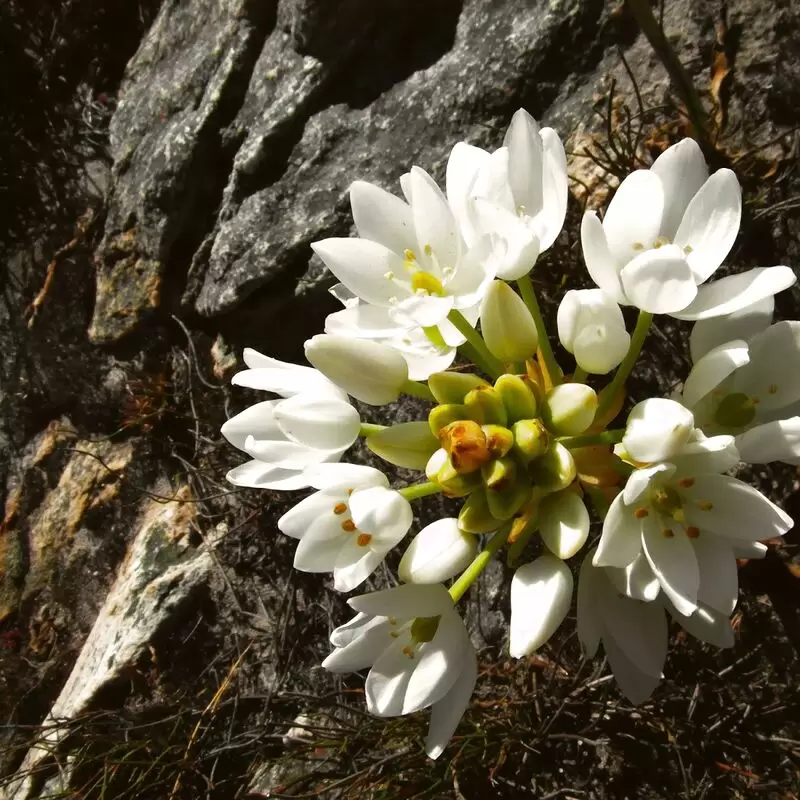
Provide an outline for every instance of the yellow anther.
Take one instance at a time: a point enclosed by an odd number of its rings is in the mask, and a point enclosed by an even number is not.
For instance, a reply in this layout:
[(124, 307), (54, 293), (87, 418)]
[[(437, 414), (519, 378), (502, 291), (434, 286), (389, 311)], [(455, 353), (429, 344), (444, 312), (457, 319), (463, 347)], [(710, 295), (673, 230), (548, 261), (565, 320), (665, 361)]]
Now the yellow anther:
[(686, 520), (686, 516), (684, 511), (681, 507), (672, 511), (672, 518), (677, 522), (684, 523)]
[(346, 512), (348, 507), (346, 503), (337, 503), (333, 509), (334, 514), (340, 515)]
[(404, 256), (407, 261), (412, 262), (416, 261), (416, 255), (413, 250), (407, 248), (404, 251)]
[(414, 650), (409, 646), (405, 646), (402, 650), (403, 654), (405, 654), (409, 659), (413, 659), (414, 657)]
[(644, 244), (640, 242), (634, 242), (632, 246), (632, 249), (636, 251), (641, 251), (645, 249)]
[(397, 625), (398, 621), (396, 617), (392, 616), (388, 617), (388, 619), (389, 625)]
[(689, 245), (684, 246), (684, 250), (685, 254), (689, 255), (690, 254), (693, 252), (693, 248)]
[(392, 638), (397, 638), (400, 636), (400, 632), (398, 631), (390, 631), (389, 634)]
[(369, 534), (361, 533), (357, 538), (357, 544), (362, 547), (366, 547), (371, 541), (373, 537)]
[(695, 484), (695, 479), (690, 477), (686, 477), (679, 481), (679, 485), (683, 488), (690, 488)]
[(665, 529), (661, 532), (665, 538), (673, 538), (674, 536), (674, 531), (671, 529)]
[(355, 524), (352, 519), (348, 519), (341, 522), (341, 527), (345, 532), (352, 533), (357, 529)]
[(426, 256), (430, 257), (432, 254), (432, 248), (430, 244), (425, 244), (423, 249)]
[(635, 510), (634, 513), (635, 518), (640, 520), (645, 518), (649, 516), (649, 510), (644, 507), (640, 507)]
[(686, 533), (689, 538), (694, 539), (698, 538), (700, 534), (700, 529), (695, 526), (688, 526), (686, 529)]
[(713, 509), (713, 503), (710, 501), (700, 501), (696, 503), (698, 508), (702, 511), (709, 511)]
[(395, 273), (392, 271), (388, 271), (384, 274), (384, 278), (389, 281), (392, 281), (395, 277)]
[(779, 389), (778, 385), (774, 383), (770, 383), (767, 389), (767, 390), (770, 395), (773, 395), (777, 393)]

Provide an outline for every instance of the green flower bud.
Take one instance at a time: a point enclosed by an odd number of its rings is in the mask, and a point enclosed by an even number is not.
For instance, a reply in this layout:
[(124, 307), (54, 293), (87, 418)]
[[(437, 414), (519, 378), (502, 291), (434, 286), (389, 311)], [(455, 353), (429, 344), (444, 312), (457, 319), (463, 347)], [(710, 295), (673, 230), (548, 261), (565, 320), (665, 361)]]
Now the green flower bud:
[(598, 399), (594, 390), (585, 384), (568, 383), (557, 386), (550, 390), (547, 395), (542, 410), (542, 417), (549, 429), (558, 435), (570, 436), (579, 435), (588, 429), (594, 420)]
[(372, 434), (365, 439), (366, 446), (374, 453), (390, 463), (405, 468), (423, 471), (430, 457), (439, 447), (439, 441), (431, 432), (429, 425), (423, 421), (415, 421), (392, 426)]
[(439, 404), (461, 404), (469, 391), (476, 388), (489, 385), (485, 380), (473, 374), (449, 371), (431, 374), (427, 381), (428, 386)]
[(490, 352), (503, 363), (525, 360), (535, 353), (538, 345), (538, 333), (531, 315), (521, 298), (508, 284), (501, 280), (495, 280), (489, 285), (481, 307), (481, 331), (485, 342)]
[(508, 428), (497, 425), (483, 425), (482, 429), (486, 437), (487, 447), (491, 457), (498, 458), (505, 456), (512, 449), (514, 442), (514, 438), (513, 434)]
[(575, 462), (569, 450), (560, 443), (555, 442), (546, 454), (530, 465), (529, 471), (535, 485), (547, 493), (558, 491), (567, 487), (573, 482), (577, 474)]
[(512, 482), (501, 490), (487, 489), (486, 494), (489, 511), (496, 519), (506, 520), (511, 519), (532, 497), (532, 486), (531, 479), (524, 470), (516, 470), (516, 476)]
[(513, 424), (514, 453), (526, 464), (545, 455), (550, 443), (550, 435), (541, 420), (535, 419), (524, 419)]
[(512, 486), (516, 478), (517, 468), (516, 462), (511, 458), (498, 458), (483, 466), (481, 470), (483, 481), (488, 490), (495, 491), (501, 491)]
[(464, 503), (458, 517), (458, 524), (461, 529), (474, 534), (486, 533), (496, 530), (502, 523), (492, 515), (489, 509), (486, 490), (482, 487), (472, 493)]
[(498, 392), (490, 386), (474, 388), (465, 396), (464, 405), (468, 411), (468, 417), (481, 424), (491, 424), (505, 426), (508, 420), (506, 408)]
[(508, 423), (512, 423), (520, 420), (537, 418), (537, 403), (535, 395), (530, 386), (522, 376), (506, 374), (499, 377), (495, 383), (495, 389), (500, 396), (507, 411)]
[(434, 436), (439, 436), (440, 431), (448, 425), (458, 420), (467, 419), (468, 415), (467, 409), (463, 405), (457, 404), (445, 404), (434, 407), (429, 413), (428, 421), (430, 429)]

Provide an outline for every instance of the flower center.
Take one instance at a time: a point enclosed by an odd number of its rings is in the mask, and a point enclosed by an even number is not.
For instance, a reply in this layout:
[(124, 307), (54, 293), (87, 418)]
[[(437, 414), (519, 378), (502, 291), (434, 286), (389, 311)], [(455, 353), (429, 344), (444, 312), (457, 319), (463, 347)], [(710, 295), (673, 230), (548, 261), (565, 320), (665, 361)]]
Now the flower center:
[(736, 429), (746, 427), (752, 423), (756, 414), (756, 403), (746, 394), (738, 392), (726, 395), (716, 409), (714, 419), (716, 423), (726, 429)]

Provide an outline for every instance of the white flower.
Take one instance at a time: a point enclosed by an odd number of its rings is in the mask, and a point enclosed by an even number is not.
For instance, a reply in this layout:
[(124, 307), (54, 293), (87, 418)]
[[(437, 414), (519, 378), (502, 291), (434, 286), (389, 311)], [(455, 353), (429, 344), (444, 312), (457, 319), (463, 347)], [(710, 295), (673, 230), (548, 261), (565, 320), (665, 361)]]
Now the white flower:
[(508, 280), (516, 279), (528, 273), (535, 263), (540, 252), (546, 251), (553, 243), (561, 230), (566, 213), (568, 182), (564, 148), (556, 132), (550, 128), (539, 129), (535, 120), (521, 108), (514, 114), (501, 148), (491, 154), (481, 149), (462, 142), (453, 147), (448, 163), (446, 177), (447, 197), (458, 219), (464, 239), (469, 246), (486, 234), (501, 238), (505, 246), (496, 250), (500, 263), (497, 269), (498, 277)]
[(664, 151), (649, 170), (638, 170), (627, 177), (619, 187), (601, 223), (595, 212), (589, 211), (583, 217), (581, 236), (584, 258), (591, 278), (611, 298), (622, 305), (632, 305), (651, 313), (667, 313), (680, 319), (699, 320), (731, 313), (789, 287), (796, 281), (793, 271), (789, 267), (758, 268), (704, 285), (722, 263), (735, 241), (741, 217), (741, 191), (734, 172), (722, 168), (709, 177), (707, 166), (698, 145), (692, 139), (686, 139)]
[(323, 661), (323, 667), (337, 673), (356, 671), (371, 667), (364, 686), (368, 711), (376, 716), (387, 717), (408, 714), (430, 706), (432, 710), (429, 730), (425, 745), (428, 757), (439, 758), (469, 703), (477, 675), (477, 658), (465, 627), (446, 589), (440, 584), (426, 585), (408, 584), (391, 589), (353, 598), (347, 602), (359, 614), (348, 623), (332, 631), (331, 640), (336, 649)]
[(408, 502), (399, 493), (388, 488), (388, 480), (384, 474), (369, 467), (350, 464), (324, 464), (306, 473), (309, 484), (320, 490), (299, 503), (279, 519), (278, 526), (283, 533), (299, 540), (294, 559), (295, 568), (307, 572), (333, 572), (335, 589), (344, 592), (351, 591), (363, 582), (384, 559), (387, 553), (402, 540), (413, 522), (413, 512)]
[[(639, 577), (638, 570), (629, 569), (627, 577), (622, 570), (599, 568), (593, 565), (594, 551), (590, 551), (583, 561), (579, 575), (577, 609), (577, 629), (579, 640), (588, 657), (594, 656), (601, 641), (610, 666), (620, 690), (634, 704), (639, 704), (648, 699), (660, 681), (668, 645), (667, 628), (664, 610), (660, 604), (641, 600), (653, 601), (658, 593), (658, 584)], [(632, 599), (621, 594), (618, 586), (621, 580), (626, 580), (633, 585)]]
[(460, 529), (456, 518), (442, 518), (423, 528), (411, 542), (398, 567), (398, 576), (402, 582), (426, 584), (439, 583), (457, 575), (469, 565), (477, 553), (477, 540), (475, 536)]
[[(407, 363), (409, 378), (413, 380), (426, 380), (431, 374), (445, 370), (452, 364), (458, 346), (464, 343), (465, 339), (448, 320), (443, 320), (436, 329), (428, 329), (427, 333), (421, 326), (409, 327), (394, 321), (388, 308), (369, 304), (362, 301), (341, 283), (329, 289), (331, 293), (342, 302), (345, 308), (328, 316), (325, 325), (325, 333), (359, 339), (368, 339), (391, 346), (401, 354)], [(477, 320), (477, 306), (464, 314), (473, 326)]]
[(557, 315), (557, 323), (559, 339), (566, 350), (573, 354), (579, 367), (591, 374), (606, 374), (619, 365), (627, 353), (630, 345), (630, 337), (626, 330), (624, 319), (618, 304), (600, 289), (568, 290), (560, 303)]
[(708, 434), (725, 433), (736, 435), (736, 446), (743, 461), (750, 463), (764, 463), (779, 460), (792, 464), (800, 464), (800, 374), (800, 321), (784, 321), (770, 325), (771, 309), (761, 304), (734, 317), (698, 323), (692, 335), (692, 352), (695, 362), (678, 399), (694, 412), (698, 427)]
[(637, 462), (650, 463), (666, 460), (682, 450), (694, 433), (694, 418), (691, 412), (676, 402), (665, 398), (650, 398), (637, 404), (629, 415), (622, 441), (622, 448), (627, 456)]
[(659, 436), (671, 445), (662, 456), (669, 459), (636, 469), (630, 476), (624, 489), (611, 504), (603, 525), (602, 535), (593, 562), (597, 566), (626, 567), (643, 553), (657, 581), (679, 613), (691, 616), (701, 603), (727, 615), (734, 608), (738, 591), (736, 558), (741, 549), (753, 550), (756, 542), (785, 534), (792, 526), (791, 518), (748, 484), (720, 473), (727, 471), (739, 460), (732, 436), (705, 437), (698, 430), (691, 433), (682, 445), (683, 432), (675, 439), (676, 418), (682, 417), (665, 411), (661, 416), (648, 418), (649, 436), (640, 430), (636, 438), (655, 446)]
[(481, 306), (481, 331), (489, 351), (502, 362), (507, 363), (526, 360), (534, 355), (538, 346), (538, 333), (532, 317), (520, 296), (504, 281), (494, 280), (489, 286)]
[(570, 607), (573, 587), (572, 573), (564, 562), (552, 555), (544, 555), (517, 569), (512, 579), (511, 588), (510, 655), (516, 658), (522, 658), (545, 644), (564, 620)]
[(443, 194), (431, 177), (418, 166), (400, 180), (408, 203), (374, 185), (359, 180), (351, 186), (350, 197), (354, 220), (360, 239), (333, 238), (313, 243), (312, 247), (326, 265), (347, 288), (370, 305), (386, 308), (397, 323), (408, 328), (439, 326), (452, 309), (472, 309), (479, 303), (488, 283), (494, 276), (492, 247), (489, 237), (482, 237), (468, 250), (463, 241), (455, 218)]
[(310, 485), (304, 475), (306, 469), (319, 463), (337, 461), (359, 435), (360, 419), (345, 393), (315, 369), (279, 361), (246, 348), (243, 355), (247, 368), (233, 376), (232, 384), (276, 393), (286, 399), (265, 401), (250, 407), (228, 420), (220, 431), (231, 444), (253, 456), (253, 460), (231, 470), (226, 478), (235, 485), (276, 490), (292, 490), (305, 488)]
[(578, 383), (567, 383), (553, 387), (546, 396), (541, 412), (542, 418), (549, 429), (558, 435), (571, 436), (580, 434), (587, 430), (593, 422), (598, 404), (598, 399), (594, 390), (586, 384)]
[(408, 379), (408, 367), (402, 356), (390, 346), (376, 341), (356, 339), (328, 334), (317, 334), (305, 343), (306, 358), (322, 373), (355, 398), (372, 405), (386, 405), (396, 400)]

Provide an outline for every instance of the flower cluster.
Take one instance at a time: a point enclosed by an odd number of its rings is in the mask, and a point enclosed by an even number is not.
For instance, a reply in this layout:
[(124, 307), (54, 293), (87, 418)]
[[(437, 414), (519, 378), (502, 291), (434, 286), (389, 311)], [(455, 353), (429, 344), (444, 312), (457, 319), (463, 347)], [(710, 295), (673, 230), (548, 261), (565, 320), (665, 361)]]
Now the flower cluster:
[[(406, 545), (395, 588), (352, 597), (353, 619), (334, 630), (324, 668), (338, 673), (369, 669), (364, 690), (369, 712), (386, 717), (432, 708), (426, 750), (433, 759), (442, 753), (469, 702), (477, 678), (476, 653), (456, 605), (490, 560), (503, 550), (514, 572), (510, 587), (510, 655), (522, 659), (544, 645), (567, 617), (574, 593), (572, 560), (589, 542), (592, 517), (602, 520), (602, 533), (581, 560), (577, 590), (578, 636), (588, 656), (601, 644), (621, 690), (635, 704), (650, 696), (660, 679), (667, 650), (667, 614), (692, 635), (721, 647), (732, 647), (731, 615), (738, 599), (737, 559), (764, 556), (764, 541), (784, 534), (792, 524), (787, 515), (750, 485), (727, 474), (740, 462), (800, 461), (800, 321), (772, 322), (773, 296), (796, 281), (789, 267), (757, 268), (709, 282), (735, 242), (740, 223), (741, 193), (735, 174), (724, 168), (711, 175), (698, 145), (686, 138), (622, 181), (602, 220), (592, 211), (582, 217), (581, 240), (586, 267), (597, 288), (566, 291), (557, 312), (557, 337), (576, 363), (567, 375), (555, 359), (529, 273), (562, 231), (567, 205), (567, 162), (559, 136), (521, 110), (514, 115), (502, 146), (491, 153), (462, 142), (453, 147), (447, 166), (445, 192), (418, 166), (401, 178), (402, 198), (366, 182), (353, 183), (349, 197), (358, 237), (317, 241), (312, 248), (340, 282), (331, 291), (344, 305), (304, 347), (310, 367), (284, 363), (249, 350), (233, 383), (281, 396), (250, 407), (224, 424), (222, 434), (252, 459), (227, 475), (238, 486), (278, 490), (315, 489), (278, 521), (279, 530), (298, 541), (294, 564), (299, 571), (332, 573), (335, 590), (347, 593), (359, 587), (413, 528), (412, 502), (434, 493), (461, 500), (459, 515), (427, 524)], [(656, 313), (696, 322), (690, 339), (694, 368), (673, 397), (641, 399), (618, 428), (611, 427), (626, 403), (625, 385)], [(403, 393), (429, 400), (428, 418), (386, 427), (363, 420), (349, 398), (371, 406), (394, 403)], [(396, 489), (378, 469), (340, 462), (359, 435), (371, 451), (390, 464), (421, 472), (419, 481)], [(638, 322), (629, 334), (620, 305), (638, 308)]]

